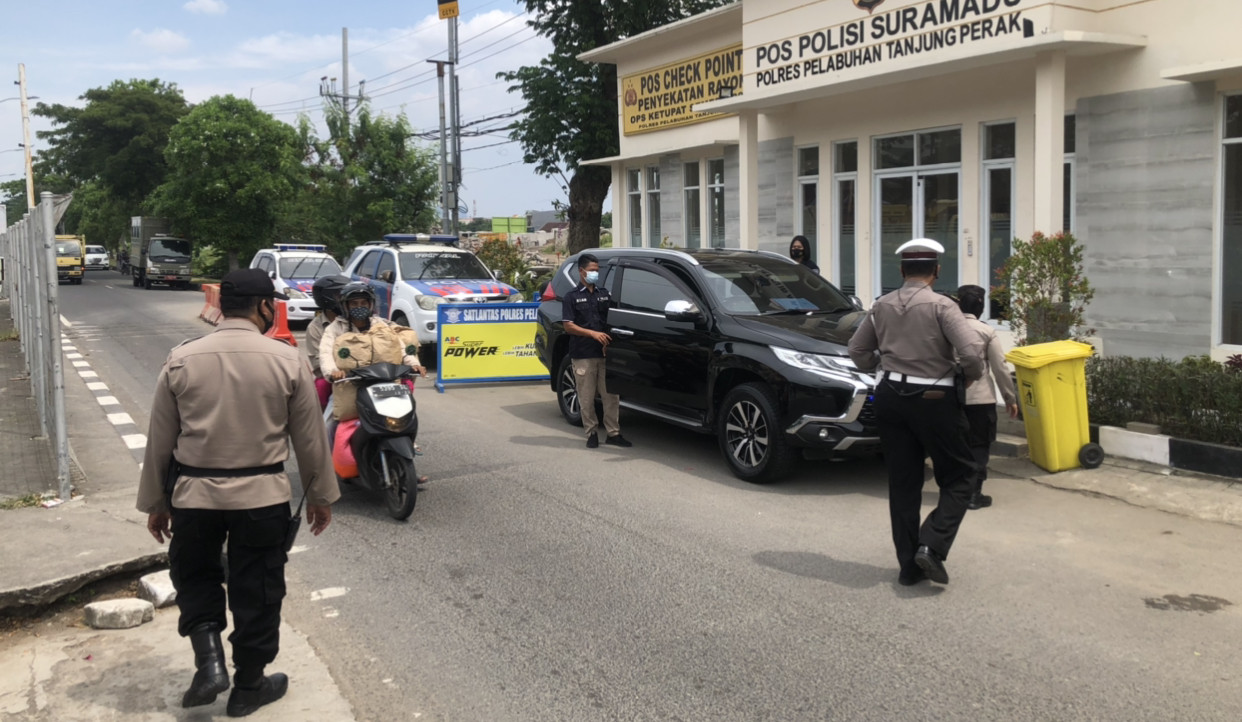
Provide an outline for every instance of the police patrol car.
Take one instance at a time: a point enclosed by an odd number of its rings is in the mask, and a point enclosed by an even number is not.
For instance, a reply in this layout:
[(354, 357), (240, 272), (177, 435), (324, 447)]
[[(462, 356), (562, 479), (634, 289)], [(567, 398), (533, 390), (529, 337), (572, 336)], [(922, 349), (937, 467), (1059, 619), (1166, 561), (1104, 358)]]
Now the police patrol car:
[(260, 250), (250, 264), (250, 268), (258, 268), (268, 273), (278, 292), (288, 295), (287, 309), (289, 321), (310, 321), (318, 308), (310, 294), (313, 283), (320, 277), (341, 274), (341, 267), (333, 257), (326, 252), (326, 246), (319, 244), (277, 244), (274, 248)]
[(456, 236), (418, 234), (388, 234), (383, 240), (370, 242), (356, 248), (346, 265), (345, 273), (353, 279), (367, 282), (376, 291), (378, 306), (376, 314), (416, 330), (420, 346), (420, 363), (427, 365), (435, 358), (437, 342), (437, 306), (441, 303), (504, 303), (522, 301), (520, 293), (513, 287), (497, 281), (495, 277), (472, 252), (458, 248)]

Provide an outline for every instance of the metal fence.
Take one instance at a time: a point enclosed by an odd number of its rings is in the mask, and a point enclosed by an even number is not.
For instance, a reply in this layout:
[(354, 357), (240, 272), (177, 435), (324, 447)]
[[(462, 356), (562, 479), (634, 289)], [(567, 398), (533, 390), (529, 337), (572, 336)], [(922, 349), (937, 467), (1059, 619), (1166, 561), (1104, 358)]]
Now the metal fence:
[(68, 201), (68, 197), (55, 201), (51, 193), (44, 192), (37, 207), (26, 214), (20, 221), (4, 229), (4, 217), (0, 208), (0, 257), (3, 261), (3, 282), (0, 286), (0, 296), (10, 298), (10, 313), (19, 335), (44, 435), (51, 439), (57, 462), (59, 497), (68, 501), (71, 493), (70, 466), (64, 396), (64, 374), (61, 344), (55, 233), (58, 206), (63, 207)]

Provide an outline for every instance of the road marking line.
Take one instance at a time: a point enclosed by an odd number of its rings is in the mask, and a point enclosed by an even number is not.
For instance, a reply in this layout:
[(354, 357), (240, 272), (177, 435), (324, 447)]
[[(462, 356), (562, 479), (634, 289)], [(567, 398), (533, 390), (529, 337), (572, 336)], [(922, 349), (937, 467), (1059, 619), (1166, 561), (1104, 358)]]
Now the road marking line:
[(76, 360), (72, 361), (72, 365), (76, 368), (90, 368), (89, 362), (82, 360)]
[(86, 384), (88, 389), (92, 391), (107, 391), (108, 389), (107, 385), (102, 382), (91, 382)]
[(330, 619), (339, 617), (340, 612), (336, 609), (331, 607), (324, 607), (324, 617)]
[(60, 320), (63, 325), (68, 328), (72, 328), (74, 324), (69, 321), (62, 315), (60, 315)]
[(109, 396), (100, 396), (96, 397), (97, 402), (102, 406), (120, 405), (118, 400), (113, 396), (107, 395)]
[(98, 378), (98, 374), (92, 370), (88, 370), (78, 369), (78, 373), (83, 379), (94, 378)]
[(303, 552), (308, 550), (310, 546), (302, 545), (296, 545), (291, 547), (288, 554), (294, 554)]
[(332, 587), (312, 592), (310, 596), (311, 601), (317, 601), (344, 596), (349, 592), (349, 588), (345, 587)]
[(114, 425), (130, 424), (134, 426), (134, 422), (132, 418), (128, 413), (120, 412), (116, 413), (111, 413), (107, 414), (108, 421)]
[(75, 351), (77, 350), (70, 347), (64, 348), (66, 358), (72, 360), (83, 359), (83, 355)]
[(122, 435), (122, 439), (128, 448), (132, 450), (146, 447), (147, 437), (142, 434), (130, 434), (126, 435)]

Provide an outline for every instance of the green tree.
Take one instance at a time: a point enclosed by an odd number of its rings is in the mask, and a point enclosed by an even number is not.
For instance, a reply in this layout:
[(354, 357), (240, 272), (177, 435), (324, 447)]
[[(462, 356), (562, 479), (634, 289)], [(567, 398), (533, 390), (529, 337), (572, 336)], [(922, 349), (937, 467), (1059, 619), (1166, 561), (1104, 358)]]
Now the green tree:
[(153, 192), (151, 206), (156, 213), (168, 217), (176, 230), (201, 244), (209, 244), (226, 254), (229, 269), (237, 269), (239, 256), (247, 255), (276, 240), (278, 215), (305, 182), (303, 151), (297, 132), (290, 126), (257, 109), (250, 101), (230, 96), (216, 96), (195, 107), (171, 132), (165, 155), (168, 168), (168, 179)]
[(501, 79), (514, 83), (509, 90), (520, 90), (527, 103), (525, 115), (516, 122), (510, 137), (522, 143), (525, 163), (534, 164), (541, 174), (561, 177), (567, 186), (569, 199), (566, 215), (569, 226), (568, 250), (572, 253), (598, 244), (603, 204), (611, 182), (611, 170), (606, 167), (579, 165), (585, 160), (616, 155), (619, 147), (616, 67), (578, 61), (576, 55), (725, 4), (733, 0), (632, 0), (628, 2), (585, 2), (581, 0), (525, 0), (526, 10), (535, 18), (527, 23), (553, 43), (553, 52), (538, 65), (498, 74)]
[(373, 115), (367, 106), (362, 106), (351, 120), (335, 103), (324, 108), (328, 135), (322, 140), (313, 133), (308, 118), (300, 118), (298, 131), (304, 145), (310, 181), (285, 211), (280, 233), (288, 237), (328, 244), (335, 253), (344, 256), (355, 246), (394, 232), (428, 232), (434, 225), (439, 194), (437, 165), (430, 150), (417, 145), (411, 138), (412, 129), (406, 116)]
[[(190, 109), (177, 85), (156, 80), (135, 80), (115, 81), (108, 86), (88, 90), (79, 98), (86, 103), (81, 107), (39, 103), (32, 112), (51, 121), (53, 128), (36, 134), (48, 147), (39, 153), (37, 168), (44, 177), (63, 177), (73, 189), (92, 183), (81, 195), (76, 195), (66, 227), (72, 227), (79, 218), (102, 240), (110, 243), (127, 233), (128, 217), (139, 213), (141, 204), (164, 180), (168, 168), (164, 153), (171, 130)], [(45, 188), (36, 182), (36, 192)]]

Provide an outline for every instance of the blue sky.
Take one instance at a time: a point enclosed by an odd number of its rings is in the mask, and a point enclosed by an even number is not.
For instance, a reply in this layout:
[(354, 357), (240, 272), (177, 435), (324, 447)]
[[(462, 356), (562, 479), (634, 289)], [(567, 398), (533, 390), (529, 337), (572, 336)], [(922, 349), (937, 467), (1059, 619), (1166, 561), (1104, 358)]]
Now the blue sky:
[[(405, 111), (417, 131), (438, 131), (438, 90), (431, 58), (446, 59), (448, 23), (437, 18), (435, 0), (356, 0), (349, 2), (314, 0), (60, 0), (52, 5), (0, 0), (0, 16), (8, 20), (0, 50), (0, 77), (17, 78), (18, 63), (25, 63), (29, 94), (45, 102), (76, 104), (81, 93), (119, 79), (154, 78), (177, 83), (190, 102), (199, 102), (219, 93), (248, 97), (281, 120), (293, 123), (302, 111), (318, 122), (320, 77), (341, 78), (341, 28), (349, 28), (351, 92), (362, 79), (373, 110), (394, 114)], [(494, 78), (497, 72), (537, 63), (552, 47), (525, 25), (522, 5), (514, 0), (461, 0), (459, 17), (461, 112), (463, 123), (520, 109), (524, 101)], [(521, 148), (500, 132), (463, 140), (463, 201), (481, 216), (508, 215), (552, 208), (552, 200), (566, 200), (559, 180), (543, 178), (522, 162)], [(23, 153), (9, 151), (23, 141), (18, 101), (0, 102), (0, 181), (23, 176)], [(4, 82), (0, 100), (18, 95), (18, 87)], [(32, 132), (48, 127), (43, 119), (32, 117)], [(28, 21), (20, 27), (13, 23), (21, 6)], [(497, 120), (477, 127), (490, 128), (505, 123)]]

